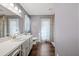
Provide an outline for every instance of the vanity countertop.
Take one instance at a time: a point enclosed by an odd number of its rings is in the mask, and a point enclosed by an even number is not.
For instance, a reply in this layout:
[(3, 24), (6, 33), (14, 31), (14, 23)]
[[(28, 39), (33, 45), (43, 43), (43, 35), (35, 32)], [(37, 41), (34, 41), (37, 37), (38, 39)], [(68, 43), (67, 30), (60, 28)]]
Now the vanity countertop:
[(7, 40), (3, 42), (0, 42), (0, 56), (7, 56), (17, 48), (24, 42), (31, 37), (33, 36), (31, 35), (24, 37), (26, 39), (18, 41), (14, 39)]

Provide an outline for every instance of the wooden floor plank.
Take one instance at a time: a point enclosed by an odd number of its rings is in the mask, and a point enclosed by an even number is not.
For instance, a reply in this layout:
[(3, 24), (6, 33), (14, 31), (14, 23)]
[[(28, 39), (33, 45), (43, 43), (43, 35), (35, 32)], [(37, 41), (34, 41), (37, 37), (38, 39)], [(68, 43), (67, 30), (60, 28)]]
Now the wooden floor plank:
[(55, 56), (55, 47), (49, 42), (45, 42), (41, 43), (37, 43), (36, 45), (33, 45), (33, 47), (29, 55), (30, 56)]

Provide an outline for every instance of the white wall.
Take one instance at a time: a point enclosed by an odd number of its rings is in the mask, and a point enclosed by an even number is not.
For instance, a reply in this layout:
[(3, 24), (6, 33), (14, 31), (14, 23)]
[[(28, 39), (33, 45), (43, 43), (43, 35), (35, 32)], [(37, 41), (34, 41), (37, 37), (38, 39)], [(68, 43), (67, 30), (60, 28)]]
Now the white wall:
[(56, 55), (58, 52), (59, 55), (63, 55), (68, 56), (66, 55), (70, 56), (75, 55), (79, 55), (77, 52), (78, 51), (77, 47), (78, 49), (78, 41), (77, 43), (78, 37), (78, 16), (77, 18), (78, 13), (77, 15), (78, 11), (77, 12), (78, 8), (77, 10), (77, 4), (56, 4), (55, 7), (55, 34), (54, 34), (56, 49)]
[(41, 26), (40, 23), (41, 25), (41, 21), (39, 16), (31, 16), (31, 31), (33, 36), (39, 37), (40, 30)]
[(78, 5), (78, 56), (79, 54), (79, 3)]

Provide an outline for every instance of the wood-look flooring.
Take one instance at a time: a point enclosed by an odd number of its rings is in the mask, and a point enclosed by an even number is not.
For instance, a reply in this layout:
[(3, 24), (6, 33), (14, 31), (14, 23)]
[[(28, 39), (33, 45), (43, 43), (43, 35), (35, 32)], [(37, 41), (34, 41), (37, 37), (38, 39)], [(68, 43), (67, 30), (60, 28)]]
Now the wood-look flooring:
[(53, 45), (51, 44), (53, 43), (48, 42), (44, 42), (42, 43), (38, 43), (35, 45), (33, 45), (32, 49), (29, 55), (30, 56), (55, 56), (55, 49)]

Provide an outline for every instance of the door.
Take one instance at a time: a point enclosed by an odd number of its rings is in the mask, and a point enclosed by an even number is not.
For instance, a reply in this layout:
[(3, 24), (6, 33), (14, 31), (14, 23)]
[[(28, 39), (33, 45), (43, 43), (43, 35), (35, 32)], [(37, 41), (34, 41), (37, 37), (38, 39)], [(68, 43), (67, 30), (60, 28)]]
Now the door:
[(41, 39), (42, 43), (44, 41), (50, 41), (50, 18), (44, 18), (42, 19), (41, 20)]

